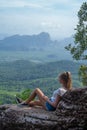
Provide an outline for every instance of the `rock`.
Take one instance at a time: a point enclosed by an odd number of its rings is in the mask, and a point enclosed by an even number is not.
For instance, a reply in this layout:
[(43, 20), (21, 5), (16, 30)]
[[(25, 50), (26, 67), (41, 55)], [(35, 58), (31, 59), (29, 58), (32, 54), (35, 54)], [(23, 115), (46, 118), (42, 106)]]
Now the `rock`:
[(0, 106), (0, 130), (87, 130), (87, 88), (78, 88), (65, 93), (60, 102), (58, 106), (57, 107), (56, 111), (52, 112), (46, 111), (41, 108), (37, 107), (36, 108), (32, 107), (24, 107), (17, 105), (5, 104)]

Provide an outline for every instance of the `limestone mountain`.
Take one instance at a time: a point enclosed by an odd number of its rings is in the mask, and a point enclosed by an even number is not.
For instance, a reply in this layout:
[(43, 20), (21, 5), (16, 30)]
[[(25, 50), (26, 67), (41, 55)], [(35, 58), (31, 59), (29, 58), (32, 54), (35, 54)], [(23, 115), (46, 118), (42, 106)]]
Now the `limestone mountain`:
[(23, 51), (33, 49), (38, 49), (42, 48), (42, 49), (46, 48), (44, 49), (50, 48), (48, 49), (53, 49), (53, 47), (59, 49), (57, 48), (61, 49), (59, 48), (64, 48), (66, 44), (71, 43), (73, 42), (73, 38), (72, 37), (61, 40), (60, 41), (56, 40), (51, 40), (51, 38), (49, 34), (45, 32), (42, 32), (42, 33), (35, 35), (15, 35), (7, 37), (1, 40), (0, 41), (0, 50), (2, 50), (9, 51), (7, 50), (13, 51), (11, 50), (17, 51), (15, 50), (19, 51)]
[(30, 50), (43, 48), (47, 46), (50, 46), (48, 45), (52, 43), (52, 42), (48, 33), (45, 33), (43, 32), (37, 35), (30, 35), (32, 36), (28, 35), (24, 35), (20, 36), (21, 35), (15, 35), (7, 37), (2, 40), (0, 40), (0, 50), (2, 50), (9, 51), (7, 50), (12, 51), (26, 51)]
[(38, 52), (36, 53), (41, 52), (42, 54), (42, 51), (44, 55), (45, 54), (49, 53), (49, 55), (46, 55), (50, 58), (57, 58), (58, 60), (61, 59), (67, 59), (65, 60), (69, 59), (68, 60), (70, 59), (71, 61), (71, 56), (69, 52), (65, 49), (65, 45), (66, 46), (70, 43), (74, 44), (73, 43), (73, 37), (66, 38), (62, 40), (52, 40), (49, 34), (45, 32), (42, 32), (42, 33), (35, 35), (15, 35), (7, 37), (2, 40), (0, 40), (0, 51), (12, 51), (10, 52), (15, 51), (13, 52), (18, 51), (22, 51), (31, 52), (33, 55), (33, 52)]

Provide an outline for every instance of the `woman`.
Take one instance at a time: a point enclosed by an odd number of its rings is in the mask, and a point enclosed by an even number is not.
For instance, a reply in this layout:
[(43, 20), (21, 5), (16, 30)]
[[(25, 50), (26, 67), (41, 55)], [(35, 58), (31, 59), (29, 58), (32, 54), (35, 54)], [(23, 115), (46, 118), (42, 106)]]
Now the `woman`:
[[(35, 89), (27, 100), (22, 102), (22, 103), (19, 104), (23, 105), (36, 106), (34, 105), (38, 106), (42, 106), (45, 110), (52, 111), (56, 110), (56, 108), (58, 104), (61, 99), (61, 98), (65, 92), (71, 89), (72, 87), (71, 73), (69, 72), (65, 72), (61, 74), (60, 74), (58, 79), (59, 81), (62, 85), (62, 87), (57, 89), (57, 90), (54, 91), (53, 95), (50, 99), (46, 96), (45, 96), (43, 92), (38, 88)], [(37, 96), (39, 100), (34, 100), (36, 96)]]

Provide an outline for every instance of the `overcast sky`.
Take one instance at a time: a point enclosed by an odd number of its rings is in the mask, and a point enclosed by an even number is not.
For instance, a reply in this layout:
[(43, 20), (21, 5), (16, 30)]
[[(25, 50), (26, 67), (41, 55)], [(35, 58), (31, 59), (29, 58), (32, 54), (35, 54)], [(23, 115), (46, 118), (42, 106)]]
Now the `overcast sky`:
[(44, 31), (44, 32), (48, 32), (51, 36), (51, 37), (56, 39), (66, 37), (68, 37), (75, 33), (74, 28), (76, 27), (78, 20), (77, 13), (79, 10), (83, 2), (86, 2), (83, 0), (0, 0), (0, 33), (6, 33), (11, 35), (15, 34), (19, 34), (23, 35), (27, 34), (28, 35), (37, 34)]

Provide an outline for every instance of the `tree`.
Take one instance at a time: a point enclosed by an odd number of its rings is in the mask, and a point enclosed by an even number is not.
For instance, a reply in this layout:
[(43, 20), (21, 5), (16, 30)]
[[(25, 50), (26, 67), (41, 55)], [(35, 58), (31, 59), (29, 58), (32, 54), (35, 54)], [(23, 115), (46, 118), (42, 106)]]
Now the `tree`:
[[(80, 10), (78, 12), (78, 20), (79, 20), (76, 29), (75, 27), (76, 32), (74, 36), (75, 41), (74, 42), (75, 45), (73, 47), (70, 43), (69, 45), (65, 47), (68, 51), (70, 51), (71, 54), (74, 59), (79, 60), (87, 60), (87, 2), (84, 2), (80, 8)], [(84, 85), (87, 85), (87, 67), (85, 64), (85, 67), (80, 67), (79, 71), (80, 73), (78, 74), (82, 77), (82, 81)], [(84, 72), (85, 71), (85, 76), (83, 76), (84, 74), (83, 74)], [(84, 81), (83, 79), (84, 77)]]
[[(85, 65), (81, 65), (79, 69), (79, 77), (80, 75), (81, 80), (83, 83), (83, 85), (87, 85), (87, 66)], [(81, 78), (81, 77), (82, 77), (83, 78)]]

